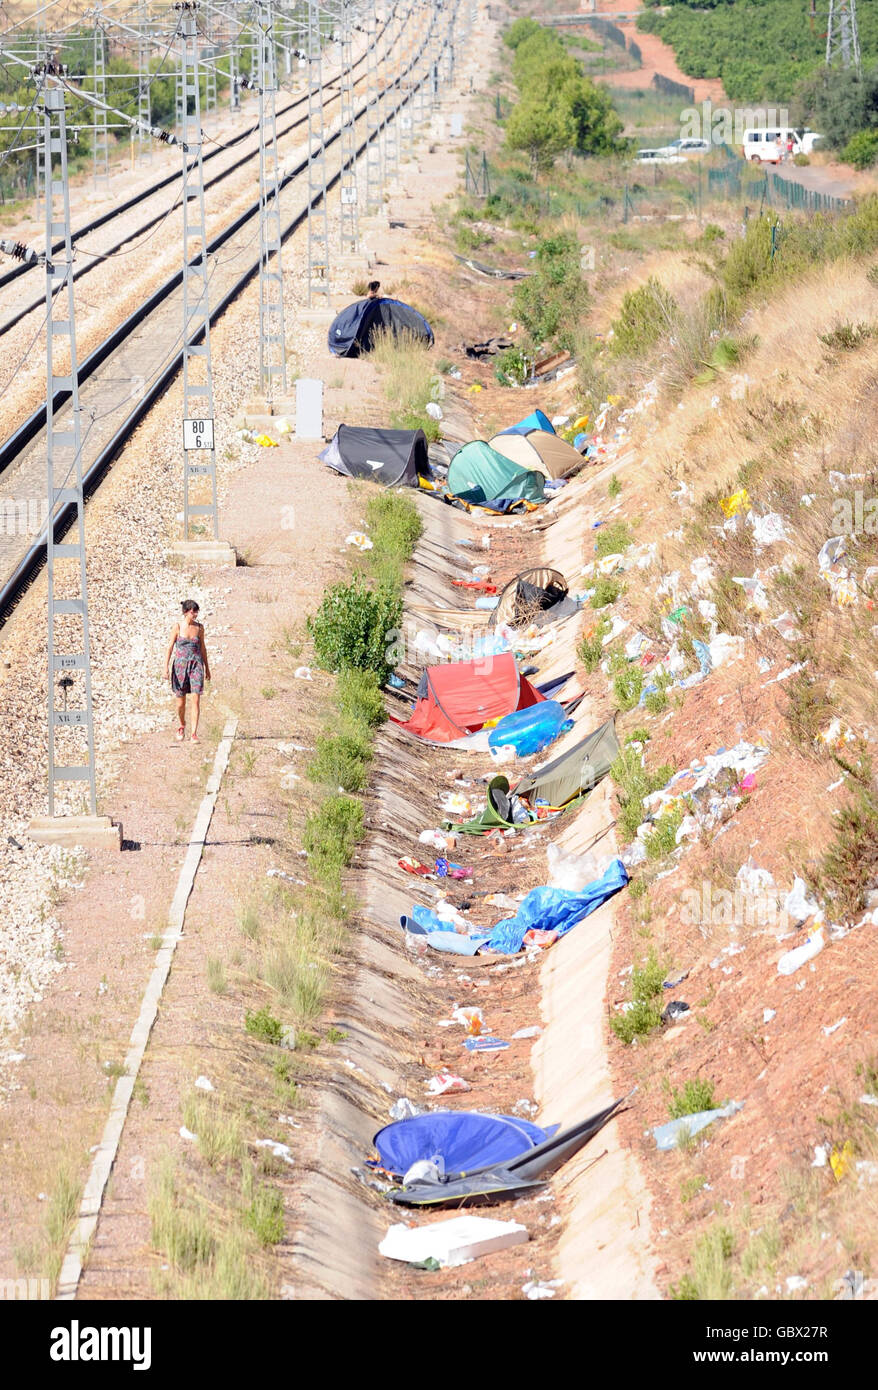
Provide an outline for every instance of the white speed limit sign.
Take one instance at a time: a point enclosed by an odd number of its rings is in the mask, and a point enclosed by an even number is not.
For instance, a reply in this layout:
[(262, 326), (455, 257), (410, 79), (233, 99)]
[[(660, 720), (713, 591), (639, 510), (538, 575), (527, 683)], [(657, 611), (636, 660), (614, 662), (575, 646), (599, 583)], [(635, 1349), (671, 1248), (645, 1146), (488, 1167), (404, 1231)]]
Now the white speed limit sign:
[(183, 420), (183, 442), (185, 450), (196, 450), (200, 449), (209, 451), (214, 449), (214, 420), (210, 418), (193, 418)]

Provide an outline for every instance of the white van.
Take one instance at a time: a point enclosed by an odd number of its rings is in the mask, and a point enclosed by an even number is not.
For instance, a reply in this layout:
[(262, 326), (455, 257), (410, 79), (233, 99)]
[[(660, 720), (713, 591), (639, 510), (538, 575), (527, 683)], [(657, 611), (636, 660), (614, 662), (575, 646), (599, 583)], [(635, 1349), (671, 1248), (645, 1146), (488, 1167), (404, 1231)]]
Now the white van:
[(782, 127), (772, 128), (753, 128), (745, 130), (742, 151), (744, 159), (757, 162), (770, 162), (776, 164), (786, 155), (789, 141), (792, 140), (792, 154), (811, 154), (818, 141), (822, 138), (820, 134), (806, 129), (797, 129)]

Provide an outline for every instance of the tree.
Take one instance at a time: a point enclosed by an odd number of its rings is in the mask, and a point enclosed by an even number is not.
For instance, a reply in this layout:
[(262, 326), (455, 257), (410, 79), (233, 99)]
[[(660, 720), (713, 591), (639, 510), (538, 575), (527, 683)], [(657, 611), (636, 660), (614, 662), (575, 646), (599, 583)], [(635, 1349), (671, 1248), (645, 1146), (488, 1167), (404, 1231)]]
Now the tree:
[(529, 156), (533, 175), (551, 168), (557, 155), (563, 151), (575, 147), (577, 134), (575, 118), (570, 107), (547, 97), (524, 98), (513, 108), (506, 125), (506, 142), (509, 149), (525, 151)]
[(520, 44), (535, 34), (541, 32), (541, 27), (538, 22), (530, 18), (522, 17), (514, 22), (504, 33), (503, 38), (504, 43), (513, 50), (517, 49)]

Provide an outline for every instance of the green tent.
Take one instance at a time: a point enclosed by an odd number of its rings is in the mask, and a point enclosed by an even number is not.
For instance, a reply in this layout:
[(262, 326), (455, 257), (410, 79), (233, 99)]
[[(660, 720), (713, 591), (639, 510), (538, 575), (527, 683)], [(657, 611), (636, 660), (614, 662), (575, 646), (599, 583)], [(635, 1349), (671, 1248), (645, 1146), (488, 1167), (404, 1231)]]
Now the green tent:
[(480, 505), (497, 499), (530, 501), (536, 503), (543, 501), (544, 475), (538, 471), (524, 468), (506, 458), (482, 441), (474, 441), (462, 447), (454, 456), (449, 466), (447, 480), (448, 489), (455, 496), (473, 505)]
[(532, 806), (537, 799), (544, 799), (551, 807), (561, 807), (593, 789), (608, 772), (620, 751), (615, 732), (615, 715), (574, 747), (521, 781), (514, 789), (515, 794), (527, 798)]
[(486, 805), (478, 817), (464, 823), (457, 823), (450, 820), (443, 822), (443, 828), (466, 834), (478, 834), (487, 833), (496, 828), (511, 828), (513, 825), (509, 800), (509, 783), (507, 778), (501, 774), (494, 777), (488, 785)]

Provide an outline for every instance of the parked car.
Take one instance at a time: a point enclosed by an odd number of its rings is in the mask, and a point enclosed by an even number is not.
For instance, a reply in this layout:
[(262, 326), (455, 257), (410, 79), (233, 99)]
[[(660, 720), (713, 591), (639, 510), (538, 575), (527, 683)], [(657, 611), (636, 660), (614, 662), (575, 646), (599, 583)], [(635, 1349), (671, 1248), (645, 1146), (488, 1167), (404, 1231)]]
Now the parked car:
[(823, 138), (820, 133), (805, 129), (799, 129), (776, 127), (772, 128), (752, 128), (745, 131), (742, 150), (744, 158), (753, 162), (769, 162), (775, 164), (780, 162), (781, 150), (786, 151), (788, 143), (792, 139), (792, 154), (811, 154), (817, 143)]
[(705, 139), (694, 137), (686, 137), (672, 141), (664, 148), (672, 153), (685, 155), (708, 153), (711, 149), (711, 142)]
[(685, 156), (676, 153), (667, 148), (645, 149), (637, 151), (634, 157), (636, 163), (673, 164), (686, 162)]

